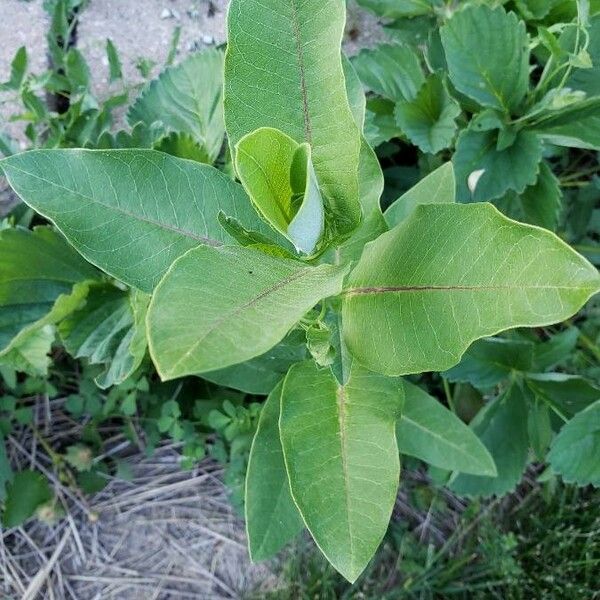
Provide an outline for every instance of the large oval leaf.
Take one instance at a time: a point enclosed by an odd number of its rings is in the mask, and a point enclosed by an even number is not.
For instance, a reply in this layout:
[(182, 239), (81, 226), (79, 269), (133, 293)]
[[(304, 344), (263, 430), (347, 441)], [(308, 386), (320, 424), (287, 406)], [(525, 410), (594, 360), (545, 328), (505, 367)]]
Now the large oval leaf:
[(167, 379), (219, 369), (251, 359), (264, 353), (281, 341), (297, 322), (323, 298), (339, 294), (347, 267), (324, 265), (315, 267), (291, 260), (273, 257), (249, 248), (201, 246), (188, 252), (175, 263), (156, 289), (151, 302), (147, 320), (150, 351), (161, 377)]
[(396, 375), (445, 370), (457, 364), (461, 356), (473, 341), (513, 327), (546, 325), (564, 320), (579, 310), (589, 297), (600, 290), (600, 276), (593, 266), (553, 234), (537, 227), (520, 224), (505, 217), (490, 204), (442, 204), (419, 206), (404, 222), (367, 245), (359, 263), (350, 276), (343, 306), (344, 336), (350, 352), (369, 369), (389, 375)]
[(247, 134), (262, 127), (278, 128), (299, 143), (308, 142), (312, 149), (315, 172), (323, 193), (331, 204), (339, 231), (345, 234), (353, 230), (360, 221), (360, 210), (357, 172), (361, 142), (360, 132), (353, 119), (347, 97), (341, 56), (341, 44), (345, 20), (345, 3), (341, 0), (232, 0), (229, 10), (227, 51), (225, 61), (225, 123), (232, 148)]
[(189, 249), (202, 244), (219, 245), (233, 240), (220, 226), (217, 218), (220, 211), (235, 217), (250, 229), (273, 234), (272, 230), (258, 218), (241, 186), (213, 167), (177, 158), (152, 150), (53, 150), (28, 152), (5, 159), (0, 163), (11, 185), (27, 204), (55, 223), (77, 250), (91, 262), (121, 281), (150, 293), (172, 262)]
[(252, 561), (264, 560), (271, 557), (303, 529), (304, 524), (291, 495), (279, 433), (280, 403), (282, 388), (281, 382), (269, 395), (261, 411), (257, 430), (251, 448), (245, 484), (245, 512), (249, 551)]
[(402, 407), (403, 389), (400, 381), (374, 374), (357, 365), (353, 365), (347, 383), (341, 386), (330, 370), (319, 370), (313, 362), (305, 362), (292, 367), (285, 380), (281, 402), (280, 434), (292, 495), (316, 543), (335, 568), (351, 582), (355, 581), (374, 554), (386, 531), (396, 497), (400, 468), (394, 428)]

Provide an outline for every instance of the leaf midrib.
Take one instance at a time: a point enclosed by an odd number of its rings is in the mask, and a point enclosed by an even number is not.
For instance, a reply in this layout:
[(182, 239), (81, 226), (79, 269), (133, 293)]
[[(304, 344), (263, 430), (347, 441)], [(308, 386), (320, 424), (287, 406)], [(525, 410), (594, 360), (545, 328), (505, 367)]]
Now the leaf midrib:
[(343, 294), (347, 296), (360, 295), (369, 295), (387, 293), (423, 292), (442, 291), (499, 291), (503, 290), (510, 291), (527, 289), (528, 290), (554, 290), (558, 289), (565, 290), (595, 290), (597, 286), (565, 285), (532, 285), (528, 286), (522, 285), (473, 285), (469, 286), (453, 285), (425, 285), (421, 286), (380, 286), (349, 288), (343, 291)]
[[(93, 204), (99, 205), (108, 210), (114, 211), (130, 218), (180, 235), (214, 247), (222, 246), (223, 242), (208, 237), (199, 235), (179, 227), (144, 217), (130, 212), (120, 207), (112, 205), (57, 183), (51, 180), (11, 164), (8, 168), (17, 171), (51, 186), (79, 197)], [(45, 214), (37, 208), (36, 208), (41, 214)]]

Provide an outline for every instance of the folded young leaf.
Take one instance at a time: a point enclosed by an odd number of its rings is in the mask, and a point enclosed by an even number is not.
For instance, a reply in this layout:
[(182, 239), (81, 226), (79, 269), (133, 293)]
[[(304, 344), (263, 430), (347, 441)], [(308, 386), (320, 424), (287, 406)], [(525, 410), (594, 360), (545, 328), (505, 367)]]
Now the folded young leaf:
[(529, 41), (525, 25), (513, 12), (508, 13), (501, 7), (494, 8), (471, 5), (462, 10), (457, 11), (441, 30), (441, 37), (446, 56), (451, 81), (457, 89), (485, 107), (490, 107), (509, 113), (519, 106), (527, 91), (529, 83)]
[(150, 353), (163, 380), (224, 368), (261, 355), (280, 342), (298, 321), (323, 298), (339, 294), (348, 268), (344, 266), (321, 265), (316, 267), (286, 259), (270, 256), (249, 248), (201, 246), (190, 251), (174, 263), (155, 291), (149, 309), (147, 321)]
[(241, 186), (213, 167), (175, 158), (161, 152), (149, 150), (122, 150), (102, 151), (80, 150), (39, 150), (10, 157), (0, 162), (11, 185), (26, 203), (53, 222), (84, 257), (114, 277), (145, 292), (151, 292), (173, 261), (188, 250), (201, 244), (217, 246), (233, 240), (218, 223), (218, 214), (234, 215), (249, 229), (272, 234), (272, 230), (258, 218)]
[(432, 172), (391, 204), (384, 214), (385, 219), (389, 227), (394, 227), (406, 218), (419, 204), (432, 204), (453, 203), (456, 199), (456, 186), (452, 162), (448, 162)]
[(223, 80), (223, 51), (215, 49), (209, 49), (191, 55), (178, 65), (167, 69), (156, 79), (152, 81), (128, 111), (127, 120), (132, 127), (141, 121), (149, 126), (157, 122), (163, 124), (167, 131), (190, 134), (206, 151), (208, 162), (214, 162), (218, 156), (223, 143), (225, 130), (224, 125), (222, 96)]
[(518, 340), (510, 340), (499, 338), (490, 338), (477, 341), (470, 346), (463, 356), (459, 364), (444, 373), (444, 377), (453, 382), (468, 382), (479, 388), (491, 387), (499, 383), (514, 371), (526, 372), (532, 369), (534, 346), (533, 342)]
[(568, 483), (576, 483), (582, 486), (591, 484), (596, 487), (600, 487), (600, 426), (600, 399), (578, 414), (564, 426), (552, 444), (548, 459), (553, 470), (560, 475)]
[(256, 208), (273, 227), (291, 241), (298, 251), (310, 254), (314, 251), (323, 233), (324, 223), (324, 206), (312, 162), (310, 146), (306, 144), (299, 144), (279, 130), (265, 127), (252, 132), (240, 140), (236, 146), (236, 170), (240, 179)]
[(497, 476), (489, 477), (455, 473), (449, 484), (449, 488), (457, 494), (470, 497), (488, 497), (494, 495), (501, 496), (513, 490), (522, 478), (527, 462), (529, 443), (527, 420), (528, 414), (527, 405), (528, 399), (517, 383), (513, 383), (505, 393), (494, 400), (480, 412), (471, 424), (471, 428), (483, 443), (493, 458), (497, 469)]
[(0, 353), (4, 352), (34, 329), (57, 322), (79, 306), (87, 293), (87, 280), (95, 279), (99, 273), (75, 252), (60, 235), (48, 227), (39, 227), (32, 231), (11, 228), (0, 231)]
[(361, 133), (354, 121), (347, 97), (341, 55), (341, 44), (345, 20), (345, 3), (341, 0), (310, 0), (302, 2), (295, 0), (234, 0), (230, 3), (228, 22), (228, 43), (225, 61), (225, 122), (232, 150), (245, 135), (262, 127), (276, 127), (299, 143), (307, 143), (311, 146), (314, 169), (322, 192), (331, 205), (338, 230), (341, 234), (348, 234), (358, 225), (361, 215), (359, 200), (358, 173)]
[(437, 74), (429, 76), (418, 92), (415, 98), (409, 101), (402, 100), (397, 103), (395, 109), (395, 119), (402, 132), (416, 145), (424, 152), (434, 154), (451, 146), (458, 129), (456, 118), (462, 113), (459, 105), (449, 93), (441, 76)]
[(274, 555), (304, 528), (303, 520), (292, 498), (279, 433), (280, 400), (283, 385), (279, 383), (269, 395), (262, 408), (256, 433), (251, 447), (245, 483), (245, 515), (249, 552), (252, 561), (266, 560)]
[(344, 336), (349, 350), (357, 360), (372, 370), (389, 375), (399, 375), (449, 369), (457, 363), (472, 341), (515, 327), (548, 325), (569, 318), (594, 294), (600, 291), (600, 276), (593, 266), (553, 234), (537, 227), (520, 224), (505, 217), (490, 204), (442, 204), (438, 205), (420, 205), (404, 222), (366, 246), (360, 261), (351, 274), (344, 294), (343, 315)]
[(416, 457), (436, 467), (448, 470), (453, 470), (476, 475), (497, 476), (495, 463), (488, 451), (479, 439), (467, 425), (438, 401), (419, 387), (404, 381), (405, 398), (401, 417), (396, 424), (396, 435), (399, 453)]
[(364, 49), (357, 56), (353, 58), (352, 63), (360, 79), (366, 88), (386, 98), (395, 102), (402, 100), (413, 101), (425, 80), (418, 56), (410, 46), (399, 44), (382, 44), (373, 49)]
[(354, 582), (372, 558), (386, 531), (396, 497), (400, 468), (394, 428), (402, 407), (403, 389), (400, 381), (375, 374), (353, 364), (348, 382), (343, 386), (339, 384), (329, 368), (320, 370), (312, 361), (293, 366), (285, 379), (281, 401), (280, 434), (292, 495), (308, 528), (320, 549), (335, 568), (349, 581)]

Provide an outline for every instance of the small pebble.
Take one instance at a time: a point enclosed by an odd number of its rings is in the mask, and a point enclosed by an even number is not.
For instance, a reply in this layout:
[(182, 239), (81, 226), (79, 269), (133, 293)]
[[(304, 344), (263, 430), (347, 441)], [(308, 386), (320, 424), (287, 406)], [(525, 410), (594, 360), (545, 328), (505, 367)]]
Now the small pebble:
[(167, 19), (173, 18), (174, 16), (173, 12), (169, 9), (168, 8), (164, 8), (161, 13), (160, 18), (164, 20)]
[(202, 35), (201, 39), (202, 43), (206, 45), (210, 45), (214, 44), (214, 39), (212, 36), (208, 35)]

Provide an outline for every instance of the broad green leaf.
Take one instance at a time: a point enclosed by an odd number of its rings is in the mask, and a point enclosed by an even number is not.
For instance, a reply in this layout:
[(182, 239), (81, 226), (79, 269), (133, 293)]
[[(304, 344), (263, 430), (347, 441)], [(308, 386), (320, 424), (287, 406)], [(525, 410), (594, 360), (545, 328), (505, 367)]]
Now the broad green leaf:
[(324, 265), (314, 267), (295, 261), (270, 256), (249, 248), (201, 246), (188, 252), (175, 263), (156, 289), (150, 305), (147, 322), (150, 352), (163, 380), (220, 369), (260, 356), (280, 342), (299, 320), (323, 298), (339, 294), (347, 267)]
[(478, 475), (496, 476), (496, 470), (494, 462), (486, 448), (469, 427), (439, 402), (420, 388), (405, 381), (404, 383), (405, 399), (401, 417), (396, 424), (396, 435), (399, 453), (416, 457), (439, 468)]
[(419, 59), (414, 50), (407, 45), (397, 44), (382, 44), (373, 49), (365, 49), (352, 59), (352, 63), (361, 81), (367, 89), (396, 102), (401, 100), (410, 101), (415, 99), (425, 80)]
[(534, 357), (533, 366), (535, 371), (544, 371), (554, 366), (570, 357), (576, 346), (580, 331), (575, 327), (569, 327), (569, 328), (553, 336), (547, 341), (536, 345), (534, 349)]
[(554, 231), (557, 228), (562, 207), (562, 194), (558, 180), (547, 163), (543, 160), (540, 165), (540, 170), (537, 182), (534, 185), (527, 187), (521, 196), (521, 201), (526, 219), (529, 223), (543, 227)]
[(228, 21), (228, 42), (225, 63), (225, 122), (232, 149), (246, 135), (262, 127), (273, 127), (281, 130), (298, 143), (311, 145), (314, 168), (321, 192), (331, 206), (337, 228), (341, 234), (348, 234), (358, 225), (361, 216), (357, 175), (361, 142), (360, 129), (356, 126), (347, 98), (341, 55), (341, 43), (345, 19), (345, 3), (341, 0), (265, 0), (231, 0)]
[(549, 463), (554, 471), (559, 474), (568, 483), (576, 483), (580, 485), (592, 485), (600, 488), (600, 399), (578, 414), (565, 425), (554, 440), (548, 456)]
[(600, 398), (600, 389), (591, 382), (581, 377), (559, 373), (549, 373), (545, 374), (531, 374), (526, 378), (526, 383), (536, 397), (541, 398), (565, 417), (569, 418), (583, 410)]
[(549, 407), (543, 400), (534, 396), (528, 403), (528, 420), (527, 424), (530, 444), (534, 452), (536, 459), (542, 461), (545, 459), (547, 450), (553, 437), (553, 433)]
[(365, 118), (364, 135), (365, 139), (372, 147), (376, 147), (393, 138), (403, 135), (396, 123), (394, 113), (394, 104), (392, 101), (377, 97), (367, 99), (367, 109)]
[[(105, 366), (105, 371), (95, 379), (100, 387), (105, 388), (122, 383), (126, 379), (139, 367), (145, 355), (146, 348), (144, 316), (149, 297), (141, 292), (127, 292), (110, 285), (91, 286), (84, 306), (70, 315), (59, 324), (59, 332), (67, 351), (75, 358), (85, 358), (91, 363)], [(140, 313), (136, 322), (133, 302), (136, 302)]]
[(125, 150), (103, 151), (77, 150), (31, 151), (4, 159), (0, 164), (14, 189), (31, 207), (54, 222), (67, 238), (88, 260), (116, 278), (145, 292), (151, 292), (173, 261), (188, 250), (201, 244), (216, 246), (233, 241), (217, 221), (219, 212), (234, 216), (246, 226), (268, 234), (272, 230), (258, 218), (241, 186), (213, 167), (179, 159), (151, 150)]
[(33, 515), (38, 507), (48, 501), (52, 498), (52, 492), (46, 479), (39, 473), (29, 470), (16, 473), (12, 481), (8, 486), (2, 521), (3, 526), (7, 528), (15, 527), (20, 525)]
[(222, 97), (223, 75), (223, 52), (216, 49), (208, 49), (190, 56), (177, 66), (168, 68), (156, 79), (149, 84), (129, 110), (127, 117), (130, 126), (142, 122), (149, 126), (157, 122), (162, 123), (167, 130), (191, 134), (195, 140), (204, 146), (212, 163), (218, 156), (224, 140), (224, 126)]
[(345, 339), (351, 354), (369, 369), (389, 375), (395, 375), (446, 370), (458, 363), (463, 353), (473, 341), (513, 327), (546, 325), (564, 320), (577, 312), (590, 297), (600, 290), (600, 276), (592, 265), (549, 231), (511, 221), (489, 204), (441, 204), (419, 206), (404, 222), (366, 246), (360, 261), (350, 275), (344, 294), (343, 317)]
[(97, 277), (97, 271), (82, 259), (64, 240), (59, 234), (47, 227), (40, 227), (32, 231), (11, 228), (0, 231), (0, 354), (6, 351), (33, 330), (58, 321), (78, 306), (88, 291), (83, 281)]
[(471, 424), (471, 428), (483, 443), (493, 458), (497, 469), (497, 477), (489, 477), (465, 474), (455, 474), (447, 486), (460, 496), (478, 497), (501, 496), (513, 490), (521, 479), (527, 463), (529, 443), (527, 424), (527, 408), (526, 399), (518, 385), (513, 383), (509, 389), (483, 409)]
[[(539, 164), (542, 158), (542, 143), (536, 134), (526, 131), (519, 132), (511, 145), (502, 150), (498, 150), (498, 131), (480, 131), (466, 129), (459, 135), (453, 161), (457, 183), (457, 202), (476, 202), (493, 200), (502, 197), (509, 189), (521, 194), (528, 186), (535, 184), (538, 178)], [(469, 190), (470, 176), (479, 175), (472, 183)]]
[(391, 18), (414, 17), (433, 13), (433, 7), (440, 3), (436, 0), (358, 0), (358, 4), (363, 7), (382, 17)]
[(284, 382), (281, 404), (280, 430), (284, 456), (292, 494), (306, 525), (318, 546), (334, 567), (349, 581), (354, 582), (372, 558), (386, 531), (396, 497), (400, 468), (394, 428), (402, 407), (403, 389), (400, 381), (379, 376), (353, 364), (348, 382), (342, 387), (329, 369), (319, 370), (313, 362), (305, 362), (292, 367)]
[(600, 97), (595, 97), (568, 106), (561, 110), (552, 112), (548, 115), (538, 120), (532, 129), (548, 142), (562, 146), (596, 150), (600, 150)]
[(219, 370), (203, 373), (202, 377), (214, 383), (242, 391), (251, 394), (265, 395), (269, 394), (290, 368), (292, 364), (305, 360), (307, 354), (304, 336), (300, 331), (294, 330), (284, 340), (264, 354), (248, 361)]
[(236, 170), (241, 181), (256, 208), (273, 227), (291, 241), (299, 252), (310, 254), (314, 251), (323, 233), (324, 223), (324, 207), (312, 163), (310, 146), (306, 144), (299, 144), (279, 130), (270, 128), (261, 128), (245, 136), (236, 145)]
[(399, 198), (391, 204), (384, 214), (385, 219), (389, 227), (394, 227), (407, 218), (418, 205), (425, 204), (455, 203), (456, 193), (456, 186), (452, 162), (448, 162), (429, 174)]
[(282, 384), (278, 384), (268, 397), (262, 408), (256, 433), (251, 447), (245, 483), (245, 515), (250, 557), (254, 562), (269, 558), (275, 554), (304, 528), (304, 524), (291, 495), (279, 433), (279, 421)]
[(43, 377), (47, 375), (51, 360), (49, 354), (55, 338), (55, 333), (53, 325), (45, 325), (34, 329), (23, 336), (15, 343), (11, 345), (10, 349), (6, 352), (0, 355), (0, 364), (10, 367), (16, 371), (39, 377)]
[(445, 51), (451, 81), (457, 89), (482, 105), (510, 113), (518, 107), (527, 92), (529, 81), (529, 42), (525, 24), (513, 12), (507, 13), (502, 7), (472, 6), (457, 11), (441, 30), (442, 43)]
[(463, 355), (459, 364), (443, 374), (450, 382), (467, 382), (479, 388), (484, 388), (496, 385), (506, 378), (514, 371), (526, 372), (531, 370), (533, 361), (534, 344), (528, 341), (512, 340), (497, 338), (489, 338), (476, 341)]
[(446, 148), (450, 147), (458, 129), (456, 119), (461, 113), (461, 108), (447, 90), (443, 79), (440, 75), (432, 74), (425, 82), (419, 90), (415, 98), (409, 101), (398, 101), (395, 108), (395, 116), (397, 124), (405, 135), (424, 152), (434, 154)]

